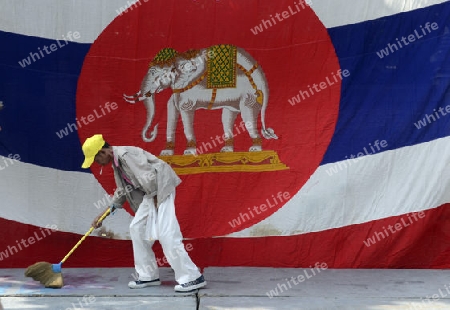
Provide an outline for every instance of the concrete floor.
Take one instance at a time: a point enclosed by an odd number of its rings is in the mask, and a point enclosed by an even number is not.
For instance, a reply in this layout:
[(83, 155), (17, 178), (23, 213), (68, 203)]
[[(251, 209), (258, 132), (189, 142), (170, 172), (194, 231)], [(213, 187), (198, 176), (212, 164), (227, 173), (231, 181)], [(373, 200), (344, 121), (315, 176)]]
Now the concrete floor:
[(65, 310), (86, 309), (137, 309), (197, 309), (220, 310), (231, 309), (235, 310), (334, 309), (410, 309), (450, 309), (450, 270), (372, 270), (300, 269), (249, 268), (241, 267), (217, 268), (205, 268), (204, 275), (208, 283), (207, 287), (196, 292), (184, 294), (175, 293), (173, 288), (175, 284), (173, 272), (168, 268), (161, 268), (160, 277), (163, 282), (161, 286), (132, 290), (127, 287), (128, 281), (132, 280), (133, 268), (62, 268), (65, 285), (62, 289), (46, 289), (39, 283), (23, 276), (24, 269), (0, 269), (0, 296), (4, 309), (61, 309)]

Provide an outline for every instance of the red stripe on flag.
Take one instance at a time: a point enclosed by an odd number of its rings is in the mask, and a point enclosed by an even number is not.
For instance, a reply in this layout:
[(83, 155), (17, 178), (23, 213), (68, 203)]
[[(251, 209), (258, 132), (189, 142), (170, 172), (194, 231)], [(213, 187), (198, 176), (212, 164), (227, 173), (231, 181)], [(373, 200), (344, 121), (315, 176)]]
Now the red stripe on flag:
[[(200, 267), (217, 266), (308, 267), (318, 262), (327, 264), (329, 268), (449, 268), (450, 242), (450, 203), (425, 212), (415, 220), (412, 214), (393, 217), (357, 225), (352, 225), (320, 232), (286, 237), (232, 238), (210, 238), (187, 240), (184, 244), (192, 244), (190, 254), (195, 263)], [(2, 237), (0, 241), (0, 268), (23, 268), (38, 261), (46, 261), (57, 264), (78, 240), (82, 236), (72, 233), (54, 232), (43, 237), (41, 228), (0, 218), (0, 230)], [(63, 267), (133, 267), (133, 262), (131, 241), (88, 237), (65, 263)], [(163, 259), (161, 248), (157, 242), (154, 247), (157, 257)], [(375, 236), (376, 243), (367, 246), (367, 239)], [(21, 240), (29, 240), (30, 236), (36, 238), (34, 245)], [(380, 233), (386, 234), (384, 240)]]

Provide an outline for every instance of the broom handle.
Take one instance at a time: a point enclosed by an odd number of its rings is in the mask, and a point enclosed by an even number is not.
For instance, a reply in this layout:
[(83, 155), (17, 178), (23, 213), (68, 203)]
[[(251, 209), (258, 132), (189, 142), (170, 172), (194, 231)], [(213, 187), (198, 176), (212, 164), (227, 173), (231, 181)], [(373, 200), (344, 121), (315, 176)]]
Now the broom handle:
[[(61, 261), (60, 264), (64, 263), (69, 257), (77, 248), (86, 238), (86, 237), (90, 235), (95, 228), (93, 227), (91, 227), (88, 232), (85, 233), (85, 234), (78, 242), (70, 251)], [(110, 213), (110, 208), (108, 208), (101, 217), (98, 221), (97, 223), (101, 223)]]

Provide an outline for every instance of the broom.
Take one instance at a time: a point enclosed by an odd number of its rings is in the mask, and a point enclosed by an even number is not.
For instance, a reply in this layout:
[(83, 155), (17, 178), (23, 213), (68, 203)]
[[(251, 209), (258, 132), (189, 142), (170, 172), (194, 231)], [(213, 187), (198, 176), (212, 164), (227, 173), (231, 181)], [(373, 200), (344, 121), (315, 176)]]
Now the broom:
[[(88, 232), (87, 232), (61, 261), (59, 264), (51, 264), (47, 262), (38, 262), (28, 267), (25, 272), (25, 277), (30, 277), (39, 282), (48, 288), (62, 288), (64, 284), (61, 272), (61, 266), (68, 258), (86, 238), (86, 237), (90, 235), (95, 228), (91, 227)], [(100, 218), (97, 223), (101, 223), (110, 213), (110, 208), (108, 208)]]

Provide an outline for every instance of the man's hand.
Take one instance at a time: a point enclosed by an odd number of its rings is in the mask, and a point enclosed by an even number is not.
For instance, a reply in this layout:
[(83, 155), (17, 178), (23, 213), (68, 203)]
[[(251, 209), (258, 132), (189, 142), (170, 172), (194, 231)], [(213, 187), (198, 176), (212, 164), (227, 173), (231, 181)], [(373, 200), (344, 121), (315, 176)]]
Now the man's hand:
[(102, 216), (106, 211), (107, 209), (108, 211), (109, 207), (107, 208), (100, 214), (95, 218), (91, 225), (91, 227), (98, 228), (102, 226), (102, 222), (98, 222)]

